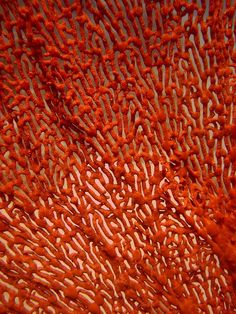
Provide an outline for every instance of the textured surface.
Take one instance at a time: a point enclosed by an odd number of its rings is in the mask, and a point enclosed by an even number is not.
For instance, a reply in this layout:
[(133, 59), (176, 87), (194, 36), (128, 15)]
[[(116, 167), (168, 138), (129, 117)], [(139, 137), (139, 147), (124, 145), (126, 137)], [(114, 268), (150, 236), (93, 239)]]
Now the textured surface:
[(17, 1), (0, 0), (1, 37), (0, 46), (0, 129), (0, 313), (215, 313), (236, 313), (236, 233), (235, 144), (236, 130), (234, 110), (236, 78), (235, 27), (235, 1), (212, 1), (90, 0), (82, 1), (42, 0)]

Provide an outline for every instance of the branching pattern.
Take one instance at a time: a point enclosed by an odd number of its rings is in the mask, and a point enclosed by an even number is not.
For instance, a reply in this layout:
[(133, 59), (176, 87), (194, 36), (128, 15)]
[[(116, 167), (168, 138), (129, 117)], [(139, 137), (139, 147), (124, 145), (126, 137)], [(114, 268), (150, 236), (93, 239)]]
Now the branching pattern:
[(0, 42), (0, 247), (0, 313), (50, 313), (128, 313), (215, 314), (236, 312), (236, 190), (235, 186), (236, 134), (235, 107), (236, 73), (235, 33), (236, 5), (234, 0), (46, 0), (0, 0), (1, 37)]

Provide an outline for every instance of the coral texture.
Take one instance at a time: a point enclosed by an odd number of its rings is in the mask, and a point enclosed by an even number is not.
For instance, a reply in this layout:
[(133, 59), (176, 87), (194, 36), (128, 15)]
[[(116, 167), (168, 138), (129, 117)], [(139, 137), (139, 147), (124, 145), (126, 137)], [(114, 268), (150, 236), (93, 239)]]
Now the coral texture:
[(215, 314), (236, 312), (236, 191), (235, 185), (236, 155), (235, 93), (236, 87), (236, 66), (235, 36), (236, 4), (234, 0), (106, 0), (0, 0), (1, 37), (0, 42), (0, 248), (0, 313), (50, 313), (124, 313)]

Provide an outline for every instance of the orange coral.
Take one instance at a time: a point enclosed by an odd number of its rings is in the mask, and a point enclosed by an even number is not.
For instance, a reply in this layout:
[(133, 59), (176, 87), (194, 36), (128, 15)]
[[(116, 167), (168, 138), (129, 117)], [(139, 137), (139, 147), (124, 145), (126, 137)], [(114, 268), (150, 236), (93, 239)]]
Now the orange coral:
[(236, 208), (235, 169), (236, 165), (235, 62), (235, 2), (227, 0), (174, 0), (157, 1), (141, 0), (18, 0), (0, 0), (1, 37), (0, 42), (1, 101), (0, 111), (0, 313), (234, 313), (236, 309), (235, 287), (236, 283)]

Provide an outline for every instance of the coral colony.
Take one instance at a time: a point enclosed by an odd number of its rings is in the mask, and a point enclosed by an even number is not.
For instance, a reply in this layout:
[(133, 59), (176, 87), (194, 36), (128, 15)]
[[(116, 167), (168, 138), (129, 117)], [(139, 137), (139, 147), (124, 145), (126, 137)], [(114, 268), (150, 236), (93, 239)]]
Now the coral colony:
[(236, 115), (235, 102), (236, 80), (235, 67), (236, 63), (235, 40), (236, 2), (232, 0), (10, 0), (0, 0), (0, 203), (0, 313), (7, 314), (78, 314), (82, 313), (155, 314), (230, 314), (236, 311)]

